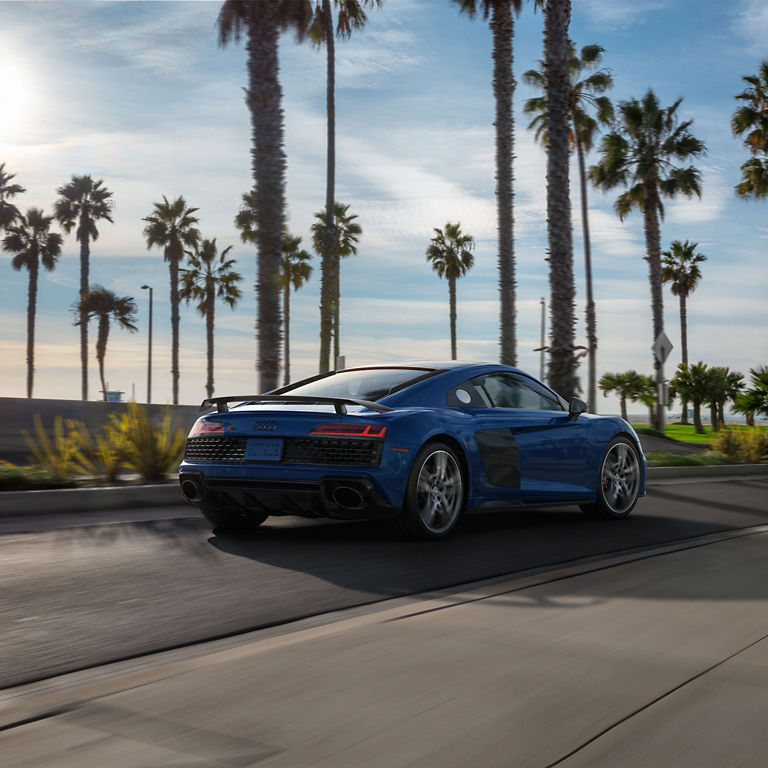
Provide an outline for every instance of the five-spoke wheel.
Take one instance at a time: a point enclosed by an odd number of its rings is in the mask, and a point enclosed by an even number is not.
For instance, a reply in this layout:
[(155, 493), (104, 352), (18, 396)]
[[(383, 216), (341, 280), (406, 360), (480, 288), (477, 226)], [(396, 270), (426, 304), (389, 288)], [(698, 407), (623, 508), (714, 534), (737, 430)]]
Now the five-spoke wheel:
[(403, 514), (393, 522), (397, 533), (413, 538), (440, 539), (448, 535), (458, 524), (464, 505), (464, 479), (462, 466), (454, 450), (447, 444), (432, 442), (424, 446), (416, 456), (409, 480)]
[(598, 496), (595, 503), (581, 506), (583, 510), (603, 517), (622, 518), (630, 514), (637, 500), (640, 488), (641, 478), (640, 461), (637, 449), (628, 438), (618, 437), (609, 444), (601, 465), (599, 480)]

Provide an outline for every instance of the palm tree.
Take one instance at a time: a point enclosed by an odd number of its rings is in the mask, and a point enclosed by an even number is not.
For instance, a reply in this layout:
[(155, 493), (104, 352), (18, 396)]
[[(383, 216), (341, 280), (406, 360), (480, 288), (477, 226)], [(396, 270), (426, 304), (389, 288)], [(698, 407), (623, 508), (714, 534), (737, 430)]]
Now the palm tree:
[(469, 234), (462, 234), (459, 221), (455, 224), (447, 222), (444, 229), (434, 228), (435, 236), (431, 239), (431, 243), (426, 252), (426, 260), (432, 263), (432, 268), (439, 276), (447, 279), (449, 287), (449, 309), (451, 344), (451, 360), (457, 359), (456, 340), (456, 280), (465, 275), (474, 264), (474, 259), (471, 252), (474, 248), (474, 240)]
[[(661, 108), (655, 94), (650, 89), (640, 101), (632, 99), (619, 103), (619, 120), (614, 129), (603, 137), (600, 149), (602, 156), (600, 162), (591, 168), (589, 174), (595, 185), (605, 190), (621, 186), (626, 188), (615, 201), (615, 209), (621, 221), (635, 207), (643, 212), (653, 318), (653, 342), (663, 330), (663, 304), (661, 270), (661, 237), (659, 216), (663, 217), (662, 198), (673, 198), (679, 194), (689, 197), (701, 195), (701, 179), (699, 171), (692, 165), (680, 166), (675, 163), (702, 156), (706, 152), (704, 143), (695, 137), (691, 131), (692, 120), (680, 122), (677, 114), (682, 98), (667, 108)], [(658, 403), (656, 429), (664, 431), (663, 403)], [(663, 375), (661, 365), (654, 357), (655, 374), (659, 391)]]
[(48, 272), (53, 270), (60, 255), (63, 239), (61, 234), (49, 231), (55, 216), (45, 216), (41, 209), (30, 208), (25, 216), (20, 214), (14, 223), (9, 226), (2, 243), (3, 250), (13, 254), (12, 265), (15, 270), (28, 269), (29, 275), (27, 317), (27, 397), (32, 398), (34, 375), (34, 359), (35, 321), (39, 272), (41, 264)]
[(571, 0), (547, 0), (543, 3), (544, 21), (544, 57), (547, 86), (547, 193), (548, 251), (550, 290), (550, 331), (548, 383), (568, 400), (579, 390), (574, 333), (574, 305), (575, 293), (569, 175), (570, 91), (569, 52), (570, 46), (568, 34), (571, 11)]
[(0, 231), (4, 230), (20, 218), (21, 214), (19, 209), (9, 200), (19, 194), (23, 193), (27, 190), (18, 184), (10, 184), (11, 180), (15, 178), (15, 174), (6, 173), (5, 168), (5, 162), (0, 165)]
[[(672, 294), (679, 297), (680, 307), (681, 341), (681, 357), (684, 364), (688, 364), (687, 323), (687, 298), (696, 288), (701, 278), (701, 272), (698, 265), (708, 259), (705, 255), (697, 252), (698, 243), (683, 242), (676, 240), (671, 243), (670, 249), (662, 253), (663, 258), (661, 274), (662, 284), (670, 283)], [(682, 424), (688, 424), (687, 401), (682, 398)]]
[(148, 250), (154, 246), (164, 248), (164, 259), (169, 264), (172, 343), (172, 383), (173, 405), (178, 404), (179, 376), (179, 271), (186, 249), (194, 248), (200, 240), (200, 233), (196, 226), (198, 218), (193, 215), (198, 209), (188, 207), (184, 197), (180, 196), (171, 202), (163, 195), (163, 202), (155, 203), (153, 212), (142, 220), (148, 223), (144, 230)]
[(636, 385), (636, 389), (629, 399), (641, 402), (646, 405), (649, 411), (649, 428), (655, 423), (655, 411), (656, 389), (654, 379), (652, 376), (637, 374)]
[(497, 207), (500, 319), (500, 362), (512, 366), (517, 365), (516, 316), (516, 291), (514, 237), (514, 180), (513, 167), (514, 145), (514, 125), (513, 100), (515, 85), (513, 70), (514, 15), (519, 15), (524, 0), (452, 0), (460, 6), (460, 11), (473, 20), (480, 12), (484, 21), (488, 21), (493, 40), (493, 59), (494, 63), (492, 80), (495, 103), (495, 167)]
[[(80, 300), (81, 304), (89, 290), (90, 248), (90, 240), (98, 240), (99, 233), (96, 223), (103, 219), (112, 223), (111, 212), (113, 207), (112, 194), (103, 184), (103, 180), (94, 181), (90, 175), (77, 176), (73, 175), (70, 182), (55, 190), (60, 197), (54, 204), (54, 215), (67, 234), (76, 226), (76, 239), (80, 245)], [(81, 311), (80, 320), (81, 393), (82, 400), (88, 400), (88, 358), (87, 354), (88, 326), (86, 315)]]
[(719, 420), (724, 427), (725, 425), (724, 406), (727, 401), (735, 402), (744, 389), (744, 375), (736, 371), (730, 371), (727, 367), (724, 369), (725, 385), (724, 398), (718, 402)]
[(265, 392), (273, 389), (278, 385), (281, 326), (278, 278), (285, 213), (285, 166), (282, 94), (279, 80), (278, 41), (281, 30), (292, 28), (299, 39), (305, 34), (311, 19), (312, 8), (309, 0), (263, 0), (256, 2), (245, 0), (225, 0), (218, 16), (219, 45), (223, 46), (246, 37), (248, 81), (246, 101), (250, 113), (252, 133), (251, 161), (254, 184), (252, 196), (258, 222), (257, 233), (258, 255), (257, 280), (258, 315), (257, 320), (258, 368), (260, 375), (260, 388)]
[(745, 414), (747, 425), (754, 426), (755, 415), (761, 413), (768, 416), (768, 366), (761, 366), (750, 369), (751, 380), (749, 389), (738, 394), (734, 400), (733, 412)]
[[(586, 332), (588, 343), (588, 404), (590, 412), (595, 413), (597, 408), (596, 377), (596, 353), (597, 347), (596, 316), (592, 285), (591, 244), (588, 215), (587, 182), (585, 155), (592, 150), (595, 136), (600, 125), (607, 126), (614, 120), (613, 106), (609, 98), (603, 94), (613, 86), (613, 77), (608, 69), (596, 69), (601, 62), (604, 49), (597, 45), (585, 45), (579, 54), (571, 43), (569, 63), (570, 87), (569, 107), (570, 121), (570, 146), (576, 149), (579, 171), (582, 225), (585, 267), (586, 303)], [(528, 127), (535, 130), (536, 138), (545, 144), (547, 140), (547, 96), (543, 95), (526, 100), (523, 112), (533, 117)], [(539, 69), (526, 71), (523, 76), (523, 81), (530, 86), (536, 87), (546, 94), (546, 73), (544, 63), (540, 61)], [(590, 114), (594, 109), (595, 117)]]
[(610, 392), (615, 392), (620, 400), (620, 406), (621, 418), (628, 421), (626, 404), (627, 400), (637, 399), (643, 385), (642, 378), (636, 371), (631, 370), (623, 373), (606, 373), (599, 379), (598, 386), (606, 398)]
[(381, 7), (382, 0), (323, 0), (317, 3), (310, 31), (311, 39), (316, 46), (325, 45), (327, 56), (327, 91), (326, 98), (327, 120), (327, 156), (325, 222), (325, 240), (322, 244), (321, 277), (320, 322), (320, 348), (319, 373), (326, 373), (330, 368), (331, 339), (334, 320), (332, 288), (333, 256), (331, 249), (334, 239), (333, 207), (335, 198), (335, 49), (333, 15), (333, 5), (337, 10), (336, 36), (342, 39), (349, 39), (353, 29), (362, 29), (367, 19), (364, 7)]
[(179, 299), (197, 301), (196, 309), (206, 322), (207, 359), (207, 369), (206, 390), (208, 399), (214, 395), (214, 326), (216, 298), (220, 298), (233, 309), (242, 295), (237, 283), (242, 279), (240, 274), (232, 270), (236, 260), (227, 258), (232, 246), (227, 247), (219, 255), (215, 239), (205, 239), (191, 251), (187, 251), (189, 268), (181, 268), (181, 287), (179, 291)]
[(89, 291), (82, 300), (74, 305), (73, 310), (76, 316), (74, 325), (80, 325), (84, 313), (88, 321), (98, 317), (98, 324), (96, 352), (104, 401), (107, 401), (107, 385), (105, 379), (104, 365), (111, 321), (115, 321), (119, 327), (133, 333), (137, 331), (136, 320), (136, 304), (134, 298), (126, 296), (120, 297), (113, 292), (97, 284), (91, 286)]
[(315, 212), (315, 221), (311, 227), (314, 250), (320, 255), (330, 241), (331, 267), (328, 280), (332, 333), (334, 341), (333, 346), (334, 361), (340, 356), (340, 258), (357, 254), (357, 244), (362, 233), (362, 227), (355, 221), (358, 217), (349, 213), (349, 206), (336, 201), (334, 207), (332, 234), (330, 240), (327, 225), (327, 216), (325, 211)]
[(679, 364), (676, 374), (670, 383), (670, 392), (672, 396), (680, 396), (693, 404), (693, 417), (696, 434), (706, 434), (701, 422), (701, 406), (703, 402), (707, 401), (711, 387), (710, 371), (707, 365), (702, 362), (698, 362), (694, 364)]
[(284, 347), (283, 353), (284, 363), (284, 371), (283, 384), (288, 385), (290, 381), (290, 298), (291, 288), (296, 291), (305, 284), (312, 273), (311, 254), (299, 248), (303, 238), (291, 236), (287, 231), (283, 237), (283, 249), (280, 267), (279, 279), (283, 292), (283, 313), (284, 333), (283, 337)]
[(758, 75), (748, 75), (741, 77), (748, 87), (734, 98), (744, 103), (737, 108), (731, 119), (731, 126), (734, 136), (744, 136), (744, 145), (752, 156), (741, 166), (742, 180), (735, 188), (738, 195), (745, 198), (764, 198), (768, 196), (768, 58), (761, 63)]

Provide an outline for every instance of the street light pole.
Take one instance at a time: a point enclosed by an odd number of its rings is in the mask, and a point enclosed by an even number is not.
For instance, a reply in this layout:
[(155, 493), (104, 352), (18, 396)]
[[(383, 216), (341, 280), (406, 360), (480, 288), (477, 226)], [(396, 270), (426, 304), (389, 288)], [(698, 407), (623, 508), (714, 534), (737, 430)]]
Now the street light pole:
[(540, 302), (541, 306), (541, 323), (540, 346), (540, 380), (544, 382), (545, 368), (545, 343), (546, 305), (545, 299), (541, 298)]
[(149, 291), (149, 314), (148, 337), (148, 352), (147, 375), (147, 404), (151, 403), (151, 388), (152, 366), (152, 335), (153, 313), (153, 288), (145, 283), (141, 288)]

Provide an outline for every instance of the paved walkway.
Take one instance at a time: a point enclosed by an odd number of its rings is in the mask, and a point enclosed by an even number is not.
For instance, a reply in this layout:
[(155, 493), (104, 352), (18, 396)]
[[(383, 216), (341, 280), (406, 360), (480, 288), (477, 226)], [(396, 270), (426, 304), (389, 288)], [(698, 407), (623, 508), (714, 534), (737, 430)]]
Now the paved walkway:
[(0, 694), (0, 752), (4, 766), (96, 768), (107, 766), (250, 766), (318, 767), (471, 766), (648, 766), (763, 766), (768, 752), (768, 527), (708, 536), (642, 553), (486, 584), (465, 592), (449, 591), (383, 603), (376, 607), (252, 634), (184, 652), (169, 653)]

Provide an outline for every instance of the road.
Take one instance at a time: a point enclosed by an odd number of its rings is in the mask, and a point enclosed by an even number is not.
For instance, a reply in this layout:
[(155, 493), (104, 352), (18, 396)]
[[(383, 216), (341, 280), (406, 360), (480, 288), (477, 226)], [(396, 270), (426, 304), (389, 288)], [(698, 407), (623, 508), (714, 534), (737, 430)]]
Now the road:
[(113, 661), (284, 623), (326, 612), (537, 568), (551, 567), (581, 558), (598, 557), (711, 533), (768, 524), (768, 480), (743, 478), (714, 482), (669, 482), (652, 486), (631, 517), (624, 521), (588, 521), (577, 511), (563, 510), (489, 515), (468, 520), (461, 533), (445, 543), (394, 542), (377, 524), (278, 520), (247, 536), (215, 535), (200, 519), (183, 517), (182, 508), (161, 514), (162, 519), (11, 533), (20, 524), (7, 522), (0, 543), (0, 683), (3, 688)]

